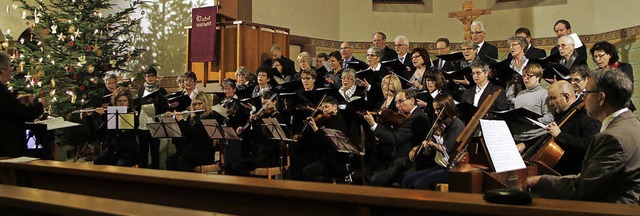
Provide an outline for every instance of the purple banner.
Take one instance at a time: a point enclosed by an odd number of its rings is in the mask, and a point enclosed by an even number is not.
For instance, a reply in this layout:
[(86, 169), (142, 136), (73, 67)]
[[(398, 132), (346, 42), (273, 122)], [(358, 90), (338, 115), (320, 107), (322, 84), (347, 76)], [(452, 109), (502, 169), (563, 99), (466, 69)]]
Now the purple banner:
[(192, 21), (191, 42), (190, 49), (192, 62), (211, 62), (215, 61), (215, 34), (217, 7), (213, 6), (212, 7), (194, 8), (192, 10)]

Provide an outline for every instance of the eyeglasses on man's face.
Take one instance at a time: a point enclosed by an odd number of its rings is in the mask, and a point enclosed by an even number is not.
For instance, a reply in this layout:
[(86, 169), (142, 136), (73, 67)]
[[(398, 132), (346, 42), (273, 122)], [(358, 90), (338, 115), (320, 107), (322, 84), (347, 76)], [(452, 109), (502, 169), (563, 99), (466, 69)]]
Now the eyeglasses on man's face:
[(572, 78), (568, 80), (570, 81), (569, 82), (573, 84), (582, 82), (584, 79), (585, 78)]

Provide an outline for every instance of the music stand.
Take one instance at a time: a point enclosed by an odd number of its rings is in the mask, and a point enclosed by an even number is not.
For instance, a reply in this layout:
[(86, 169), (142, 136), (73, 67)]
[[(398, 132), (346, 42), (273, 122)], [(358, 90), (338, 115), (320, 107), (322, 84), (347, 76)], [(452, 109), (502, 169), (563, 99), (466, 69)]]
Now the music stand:
[(272, 118), (266, 118), (262, 119), (264, 123), (262, 126), (266, 126), (269, 132), (271, 133), (272, 137), (271, 139), (274, 140), (280, 141), (280, 168), (279, 166), (281, 173), (282, 176), (285, 172), (284, 163), (284, 142), (287, 141), (293, 141), (293, 140), (289, 138), (277, 120), (278, 119)]
[(337, 152), (344, 153), (348, 153), (349, 157), (347, 164), (345, 164), (347, 172), (346, 181), (349, 185), (353, 182), (352, 175), (350, 168), (351, 159), (352, 159), (354, 155), (364, 156), (365, 154), (364, 152), (359, 150), (354, 146), (343, 132), (338, 130), (327, 128), (323, 128), (318, 131), (329, 140), (330, 144), (334, 147)]
[(182, 137), (181, 131), (178, 124), (176, 120), (171, 117), (160, 117), (160, 122), (157, 122), (147, 123), (148, 128), (150, 133), (153, 138), (177, 138)]
[(211, 139), (219, 139), (223, 140), (228, 146), (228, 140), (240, 140), (240, 139), (232, 127), (225, 126), (221, 125), (214, 119), (202, 119), (201, 121), (208, 135)]
[(127, 106), (108, 106), (107, 109), (107, 129), (111, 130), (114, 129), (134, 129), (134, 118), (135, 118), (133, 113), (127, 113)]

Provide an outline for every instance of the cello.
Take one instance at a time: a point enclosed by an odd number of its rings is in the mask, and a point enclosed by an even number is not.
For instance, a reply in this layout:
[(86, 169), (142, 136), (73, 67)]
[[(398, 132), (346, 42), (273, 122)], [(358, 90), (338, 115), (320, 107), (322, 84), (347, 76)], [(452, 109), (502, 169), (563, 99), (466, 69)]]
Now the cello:
[[(532, 147), (523, 154), (523, 159), (530, 162), (534, 162), (539, 164), (545, 167), (550, 170), (553, 174), (557, 174), (552, 169), (560, 159), (564, 153), (564, 150), (555, 142), (555, 138), (551, 135), (547, 134), (543, 142), (537, 145)], [(576, 112), (584, 107), (584, 100), (576, 106), (562, 119), (558, 125), (558, 127), (562, 127)]]

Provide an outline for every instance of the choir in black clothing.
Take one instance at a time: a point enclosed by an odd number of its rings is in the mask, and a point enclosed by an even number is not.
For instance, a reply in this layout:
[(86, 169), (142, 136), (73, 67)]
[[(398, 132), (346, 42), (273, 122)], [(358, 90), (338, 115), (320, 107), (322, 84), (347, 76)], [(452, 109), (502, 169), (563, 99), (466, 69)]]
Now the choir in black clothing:
[[(514, 37), (509, 38), (509, 59), (496, 63), (497, 53), (496, 47), (484, 41), (485, 29), (480, 21), (472, 25), (472, 40), (463, 41), (462, 52), (451, 58), (448, 39), (440, 38), (437, 42), (439, 58), (432, 62), (426, 49), (416, 48), (407, 53), (408, 38), (398, 37), (395, 44), (400, 56), (386, 45), (386, 35), (380, 31), (373, 34), (374, 46), (367, 49), (366, 61), (357, 60), (353, 55), (353, 46), (348, 42), (341, 43), (340, 50), (322, 56), (326, 63), (311, 67), (311, 56), (305, 51), (296, 57), (301, 71), (295, 71), (293, 61), (281, 55), (280, 47), (272, 46), (271, 55), (255, 73), (242, 66), (235, 72), (236, 80), (226, 79), (221, 82), (223, 91), (215, 104), (195, 88), (195, 74), (189, 71), (182, 76), (184, 89), (173, 96), (188, 96), (188, 109), (205, 111), (186, 114), (174, 113), (186, 108), (185, 101), (176, 102), (165, 97), (168, 93), (154, 81), (155, 71), (148, 70), (144, 87), (138, 90), (139, 105), (153, 106), (156, 113), (169, 112), (177, 120), (183, 137), (174, 139), (178, 152), (167, 159), (167, 169), (191, 172), (196, 166), (216, 163), (214, 154), (217, 149), (225, 153), (221, 164), (227, 174), (247, 176), (256, 168), (281, 166), (284, 158), (290, 157), (291, 164), (283, 177), (296, 180), (323, 182), (342, 179), (356, 171), (363, 177), (363, 184), (433, 190), (434, 184), (448, 182), (447, 165), (457, 138), (462, 132), (468, 119), (461, 117), (473, 111), (460, 108), (466, 105), (477, 108), (493, 93), (500, 91), (485, 118), (497, 118), (492, 112), (524, 107), (548, 118), (543, 121), (548, 126), (536, 129), (536, 134), (521, 140), (529, 146), (541, 141), (544, 136), (553, 136), (559, 145), (567, 151), (555, 168), (560, 174), (575, 174), (580, 171), (580, 166), (588, 141), (597, 131), (599, 124), (578, 107), (582, 101), (579, 95), (588, 79), (588, 74), (574, 72), (568, 82), (558, 77), (546, 80), (552, 84), (547, 93), (540, 85), (544, 70), (548, 68), (542, 59), (547, 53), (530, 45), (530, 31), (525, 28), (518, 29)], [(102, 130), (109, 147), (94, 163), (127, 166), (138, 164), (145, 168), (148, 143), (152, 145), (152, 168), (157, 168), (155, 144), (143, 126), (138, 133), (139, 146), (134, 133), (124, 130)], [(584, 67), (587, 58), (576, 49), (572, 36), (561, 36), (558, 41), (558, 54), (553, 54), (546, 61), (554, 61), (568, 70), (576, 71)], [(599, 68), (617, 68), (633, 77), (630, 64), (619, 62), (615, 47), (607, 43), (597, 43), (591, 51)], [(222, 140), (224, 148), (217, 148), (202, 124), (201, 119), (216, 119), (218, 123), (233, 128), (242, 140)], [(362, 158), (337, 151), (323, 134), (323, 128), (343, 131), (351, 143), (366, 154)], [(112, 92), (113, 105), (129, 106), (133, 101), (128, 90), (119, 88)], [(271, 132), (267, 118), (278, 120), (290, 141), (280, 141)], [(386, 60), (397, 61), (413, 67), (391, 68)], [(564, 125), (557, 124), (573, 110), (578, 110)], [(93, 115), (88, 121), (104, 121), (104, 115)], [(138, 118), (147, 122), (158, 120), (137, 116), (135, 125), (138, 129)], [(431, 125), (438, 129), (433, 136), (427, 137)], [(353, 160), (362, 160), (362, 170), (348, 164), (359, 164)], [(137, 107), (138, 114), (145, 114), (145, 106)], [(501, 80), (505, 73), (510, 73), (508, 79)], [(505, 67), (496, 66), (501, 63), (509, 65)], [(547, 104), (554, 108), (547, 111)]]

